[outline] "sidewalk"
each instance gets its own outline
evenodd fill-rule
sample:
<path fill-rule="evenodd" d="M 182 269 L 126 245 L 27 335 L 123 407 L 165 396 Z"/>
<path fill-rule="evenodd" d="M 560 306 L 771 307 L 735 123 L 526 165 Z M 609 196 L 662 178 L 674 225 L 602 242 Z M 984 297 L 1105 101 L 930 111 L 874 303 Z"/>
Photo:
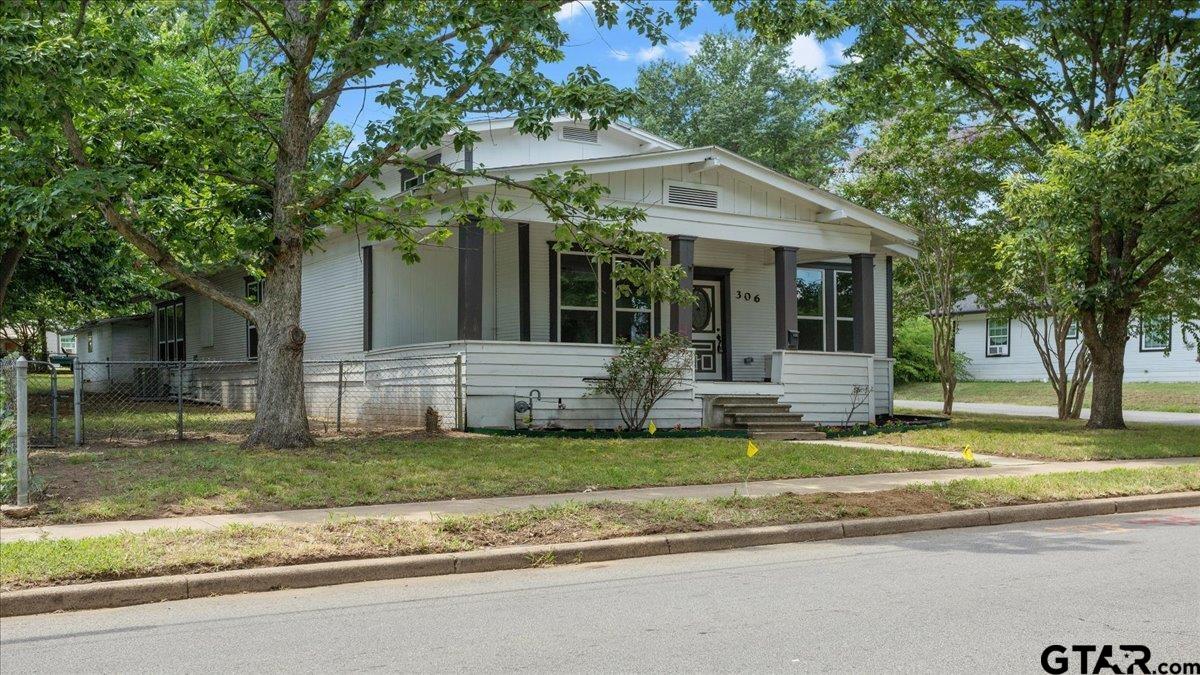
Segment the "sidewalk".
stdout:
<path fill-rule="evenodd" d="M 1037 406 L 989 403 L 955 402 L 953 409 L 957 412 L 1020 416 L 1057 418 L 1057 408 L 1050 406 Z M 1200 413 L 1183 413 L 1125 410 L 1124 417 L 1127 423 L 1146 423 L 1191 426 L 1200 426 Z M 939 401 L 898 400 L 893 403 L 898 408 L 905 408 L 926 411 L 935 411 L 940 413 L 943 404 Z M 1084 408 L 1081 415 L 1082 419 L 1088 419 L 1091 410 Z"/>
<path fill-rule="evenodd" d="M 1200 464 L 1200 457 L 1112 461 L 1055 462 L 976 455 L 977 460 L 992 463 L 988 467 L 763 481 L 724 484 L 645 488 L 490 498 L 237 514 L 227 514 L 0 529 L 0 543 L 44 538 L 73 539 L 127 532 L 136 533 L 161 528 L 217 529 L 229 524 L 274 525 L 319 523 L 332 518 L 391 518 L 419 521 L 430 521 L 444 516 L 520 509 L 533 506 L 547 506 L 570 501 L 615 501 L 632 502 L 674 498 L 702 499 L 734 495 L 765 496 L 785 493 L 844 492 L 868 492 L 898 488 L 914 484 L 947 482 L 963 478 L 1010 477 L 1077 471 L 1098 471 L 1115 468 L 1142 468 Z M 917 448 L 887 446 L 885 449 L 953 455 L 958 454 Z M 836 445 L 877 449 L 882 447 L 851 441 L 834 441 Z"/>

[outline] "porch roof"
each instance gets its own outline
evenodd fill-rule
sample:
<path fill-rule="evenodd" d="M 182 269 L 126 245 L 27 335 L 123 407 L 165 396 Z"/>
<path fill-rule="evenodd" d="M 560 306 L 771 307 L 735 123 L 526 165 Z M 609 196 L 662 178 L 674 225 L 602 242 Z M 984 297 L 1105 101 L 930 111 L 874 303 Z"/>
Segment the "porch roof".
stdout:
<path fill-rule="evenodd" d="M 719 165 L 818 206 L 823 212 L 817 220 L 822 223 L 865 227 L 899 244 L 914 244 L 919 236 L 909 226 L 822 189 L 776 171 L 719 146 L 701 146 L 703 147 L 640 153 L 590 159 L 494 167 L 493 171 L 502 171 L 515 180 L 530 180 L 550 169 L 578 167 L 592 173 L 602 173 L 642 169 L 681 164 L 693 164 L 708 167 Z"/>

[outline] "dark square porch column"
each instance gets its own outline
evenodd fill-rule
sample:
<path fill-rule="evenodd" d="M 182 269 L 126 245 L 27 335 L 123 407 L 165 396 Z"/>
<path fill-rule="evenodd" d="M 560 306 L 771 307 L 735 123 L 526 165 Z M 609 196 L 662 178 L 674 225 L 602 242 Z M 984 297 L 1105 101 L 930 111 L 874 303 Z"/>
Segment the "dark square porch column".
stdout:
<path fill-rule="evenodd" d="M 874 254 L 854 254 L 850 256 L 851 262 L 853 299 L 852 303 L 853 323 L 853 352 L 872 354 L 875 352 L 874 297 Z"/>
<path fill-rule="evenodd" d="M 694 278 L 694 251 L 695 237 L 683 235 L 669 236 L 671 256 L 671 264 L 683 267 L 685 273 L 680 282 L 680 288 L 688 294 L 692 294 Z M 693 308 L 691 304 L 681 305 L 671 302 L 669 327 L 670 331 L 690 341 L 692 334 L 692 316 Z"/>
<path fill-rule="evenodd" d="M 776 349 L 791 349 L 791 333 L 798 330 L 797 315 L 796 281 L 797 249 L 793 247 L 774 247 L 775 288 Z"/>
<path fill-rule="evenodd" d="M 458 234 L 458 273 L 457 338 L 461 340 L 482 340 L 483 292 L 483 231 L 476 222 L 472 221 L 460 226 Z"/>

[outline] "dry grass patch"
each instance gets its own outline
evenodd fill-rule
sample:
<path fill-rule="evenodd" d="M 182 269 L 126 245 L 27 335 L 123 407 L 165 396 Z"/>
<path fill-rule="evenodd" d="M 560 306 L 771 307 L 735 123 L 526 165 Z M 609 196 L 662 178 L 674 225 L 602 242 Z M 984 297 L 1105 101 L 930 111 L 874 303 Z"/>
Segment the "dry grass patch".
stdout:
<path fill-rule="evenodd" d="M 523 544 L 540 544 L 597 540 L 617 537 L 949 511 L 954 509 L 1137 494 L 1200 490 L 1200 466 L 1132 470 L 1120 469 L 1013 478 L 969 479 L 945 484 L 866 493 L 785 494 L 767 497 L 730 497 L 707 500 L 664 500 L 634 503 L 572 503 L 499 513 L 457 516 L 430 523 L 371 519 L 333 520 L 317 525 L 287 526 L 230 526 L 214 531 L 166 530 L 83 539 L 16 542 L 0 545 L 0 588 L 5 590 L 91 581 L 360 558 L 454 552 Z"/>

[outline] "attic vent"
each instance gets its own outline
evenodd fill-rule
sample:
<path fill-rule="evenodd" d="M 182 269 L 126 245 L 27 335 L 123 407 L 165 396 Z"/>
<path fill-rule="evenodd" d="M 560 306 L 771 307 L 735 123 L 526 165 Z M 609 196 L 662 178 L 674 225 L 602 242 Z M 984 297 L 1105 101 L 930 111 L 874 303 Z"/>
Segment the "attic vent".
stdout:
<path fill-rule="evenodd" d="M 584 127 L 562 126 L 562 136 L 563 140 L 587 143 L 598 143 L 598 131 Z"/>
<path fill-rule="evenodd" d="M 674 184 L 667 184 L 667 204 L 715 209 L 718 208 L 719 193 L 716 189 Z"/>

